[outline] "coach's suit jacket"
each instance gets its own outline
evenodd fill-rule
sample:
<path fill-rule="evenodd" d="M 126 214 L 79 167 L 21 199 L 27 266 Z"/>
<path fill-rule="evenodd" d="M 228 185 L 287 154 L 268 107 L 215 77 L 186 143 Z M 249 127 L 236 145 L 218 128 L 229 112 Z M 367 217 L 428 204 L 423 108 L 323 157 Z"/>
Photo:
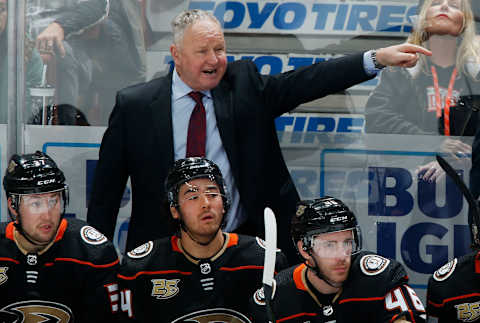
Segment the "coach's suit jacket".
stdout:
<path fill-rule="evenodd" d="M 286 166 L 279 145 L 274 122 L 275 118 L 303 103 L 334 93 L 371 78 L 364 71 L 362 53 L 324 62 L 274 76 L 260 75 L 251 61 L 238 61 L 228 64 L 226 73 L 218 86 L 211 91 L 220 135 L 229 160 L 240 195 L 240 200 L 249 218 L 240 232 L 263 236 L 263 210 L 265 206 L 271 207 L 277 216 L 278 228 L 278 244 L 292 261 L 293 248 L 289 234 L 290 220 L 299 197 Z M 127 241 L 127 251 L 149 240 L 169 235 L 166 216 L 162 203 L 165 197 L 164 182 L 167 174 L 174 161 L 171 103 L 172 72 L 166 76 L 121 90 L 117 95 L 116 104 L 110 117 L 109 124 L 102 141 L 88 212 L 87 221 L 112 239 L 120 203 L 127 179 L 131 177 L 132 193 L 132 210 Z"/>

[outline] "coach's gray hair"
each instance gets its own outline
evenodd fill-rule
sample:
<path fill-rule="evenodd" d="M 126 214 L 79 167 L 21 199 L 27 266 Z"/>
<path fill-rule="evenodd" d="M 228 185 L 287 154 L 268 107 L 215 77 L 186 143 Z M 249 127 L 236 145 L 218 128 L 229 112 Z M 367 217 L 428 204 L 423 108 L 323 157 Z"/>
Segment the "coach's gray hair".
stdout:
<path fill-rule="evenodd" d="M 197 22 L 202 20 L 209 19 L 214 22 L 221 26 L 221 25 L 217 18 L 210 12 L 198 9 L 194 9 L 192 10 L 188 10 L 184 11 L 179 14 L 172 20 L 171 25 L 172 30 L 173 34 L 173 39 L 174 43 L 178 46 L 180 45 L 184 35 L 185 30 L 190 26 Z"/>

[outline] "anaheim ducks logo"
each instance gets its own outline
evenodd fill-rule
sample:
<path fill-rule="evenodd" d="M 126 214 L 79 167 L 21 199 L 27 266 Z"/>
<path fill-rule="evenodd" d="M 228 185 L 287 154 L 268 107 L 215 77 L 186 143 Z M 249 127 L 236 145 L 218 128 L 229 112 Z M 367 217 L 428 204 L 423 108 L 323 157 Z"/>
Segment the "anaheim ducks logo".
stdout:
<path fill-rule="evenodd" d="M 220 308 L 213 309 L 203 310 L 188 314 L 184 316 L 173 321 L 172 323 L 229 323 L 252 323 L 249 319 L 242 314 L 236 311 L 230 309 Z"/>
<path fill-rule="evenodd" d="M 72 311 L 66 306 L 62 304 L 53 302 L 34 300 L 36 301 L 24 301 L 11 304 L 0 310 L 0 322 L 13 323 L 21 322 L 36 323 L 47 322 L 66 323 L 73 322 L 74 320 Z"/>
<path fill-rule="evenodd" d="M 457 305 L 454 305 L 457 311 L 457 318 L 459 321 L 466 322 L 472 322 L 477 321 L 480 316 L 479 308 L 480 306 L 480 302 L 477 302 L 473 303 L 465 303 Z"/>

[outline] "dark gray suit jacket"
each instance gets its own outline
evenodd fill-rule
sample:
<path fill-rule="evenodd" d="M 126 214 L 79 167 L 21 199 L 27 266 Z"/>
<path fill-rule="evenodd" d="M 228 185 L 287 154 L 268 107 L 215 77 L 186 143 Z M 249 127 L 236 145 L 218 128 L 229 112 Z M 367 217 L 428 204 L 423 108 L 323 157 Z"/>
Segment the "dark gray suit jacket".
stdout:
<path fill-rule="evenodd" d="M 290 220 L 299 197 L 282 156 L 273 119 L 303 103 L 340 91 L 371 78 L 364 71 L 362 53 L 328 61 L 273 76 L 260 75 L 253 62 L 247 61 L 237 61 L 229 64 L 225 75 L 217 87 L 212 90 L 215 112 L 220 135 L 230 163 L 240 196 L 240 200 L 248 216 L 246 223 L 239 232 L 263 236 L 263 209 L 267 206 L 271 207 L 277 216 L 278 228 L 278 244 L 292 261 L 296 258 L 289 234 Z M 112 239 L 121 198 L 127 180 L 130 175 L 132 188 L 132 210 L 127 242 L 127 251 L 144 242 L 172 234 L 167 225 L 167 215 L 161 204 L 165 197 L 164 182 L 167 174 L 174 161 L 171 103 L 171 87 L 172 73 L 166 76 L 121 90 L 117 95 L 116 104 L 110 117 L 109 124 L 102 141 L 87 217 L 88 222 Z"/>

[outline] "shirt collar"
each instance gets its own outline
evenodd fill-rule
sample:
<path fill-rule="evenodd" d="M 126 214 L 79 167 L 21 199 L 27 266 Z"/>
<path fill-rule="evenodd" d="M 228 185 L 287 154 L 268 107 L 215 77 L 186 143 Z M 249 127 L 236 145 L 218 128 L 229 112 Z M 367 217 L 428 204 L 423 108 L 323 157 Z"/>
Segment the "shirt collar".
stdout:
<path fill-rule="evenodd" d="M 187 95 L 192 91 L 195 91 L 185 83 L 179 76 L 177 72 L 176 68 L 174 68 L 172 82 L 172 87 L 173 101 L 175 101 Z M 202 93 L 211 100 L 211 91 L 209 90 L 207 91 L 199 91 Z"/>

